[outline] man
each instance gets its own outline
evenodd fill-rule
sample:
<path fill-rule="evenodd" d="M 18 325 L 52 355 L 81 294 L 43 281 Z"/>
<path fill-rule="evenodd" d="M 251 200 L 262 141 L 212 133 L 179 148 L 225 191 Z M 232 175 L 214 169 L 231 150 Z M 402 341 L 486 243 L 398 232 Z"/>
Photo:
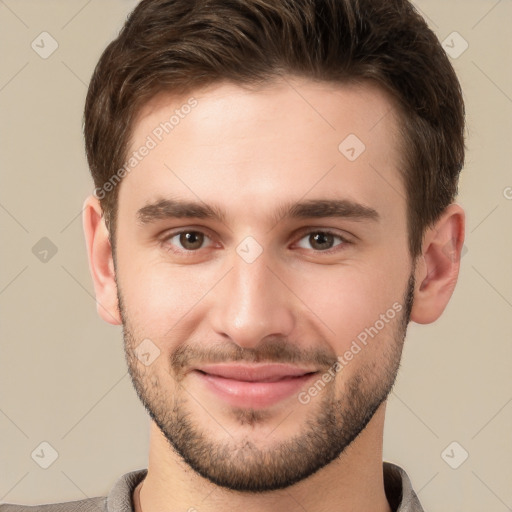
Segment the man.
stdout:
<path fill-rule="evenodd" d="M 46 511 L 101 510 L 110 512 L 211 511 L 422 511 L 405 470 L 381 460 L 385 404 L 396 377 L 408 322 L 432 323 L 443 313 L 456 284 L 464 235 L 464 211 L 454 200 L 464 157 L 464 108 L 458 80 L 436 37 L 407 0 L 209 0 L 144 0 L 136 7 L 117 39 L 105 50 L 91 80 L 85 110 L 86 153 L 97 189 L 85 202 L 84 227 L 99 313 L 106 322 L 123 326 L 126 358 L 134 387 L 152 419 L 148 468 L 122 476 L 107 496 L 50 506 Z M 17 512 L 21 506 L 4 505 L 1 512 Z"/>

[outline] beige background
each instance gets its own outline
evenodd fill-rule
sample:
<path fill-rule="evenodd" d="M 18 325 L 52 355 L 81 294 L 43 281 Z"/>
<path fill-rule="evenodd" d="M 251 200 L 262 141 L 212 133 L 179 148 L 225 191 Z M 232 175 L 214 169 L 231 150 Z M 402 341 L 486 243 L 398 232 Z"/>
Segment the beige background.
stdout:
<path fill-rule="evenodd" d="M 104 324 L 96 314 L 92 283 L 88 271 L 80 216 L 83 200 L 93 189 L 84 156 L 80 122 L 88 80 L 103 48 L 114 37 L 135 1 L 0 0 L 1 64 L 0 68 L 1 154 L 0 218 L 2 246 L 0 297 L 2 336 L 0 367 L 0 502 L 34 504 L 78 499 L 105 494 L 121 474 L 146 466 L 148 447 L 148 419 L 131 386 L 122 351 L 121 329 Z M 407 469 L 426 511 L 500 512 L 512 509 L 512 387 L 511 382 L 512 342 L 512 193 L 511 150 L 512 116 L 512 69 L 510 65 L 512 4 L 509 0 L 418 0 L 416 4 L 442 41 L 456 30 L 470 46 L 453 63 L 462 83 L 467 107 L 467 163 L 461 179 L 459 201 L 467 210 L 467 238 L 458 287 L 442 319 L 430 326 L 411 324 L 400 377 L 389 403 L 385 437 L 385 458 Z M 45 30 L 58 42 L 58 50 L 43 60 L 30 45 Z M 43 263 L 31 250 L 43 236 L 51 240 L 58 252 Z M 48 442 L 59 456 L 47 470 L 36 464 L 41 442 Z M 470 456 L 457 470 L 446 464 L 460 462 L 464 449 Z M 448 42 L 455 50 L 463 48 L 451 35 Z M 454 440 L 460 444 L 453 451 L 443 452 Z"/>

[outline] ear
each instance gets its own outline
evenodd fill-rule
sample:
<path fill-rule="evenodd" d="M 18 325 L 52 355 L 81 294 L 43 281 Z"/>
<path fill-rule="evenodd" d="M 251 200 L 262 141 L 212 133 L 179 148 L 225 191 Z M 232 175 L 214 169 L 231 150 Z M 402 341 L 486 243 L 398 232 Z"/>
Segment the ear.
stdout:
<path fill-rule="evenodd" d="M 109 324 L 118 325 L 122 323 L 121 316 L 119 311 L 115 278 L 115 272 L 111 245 L 109 240 L 108 231 L 102 215 L 102 210 L 98 199 L 92 195 L 84 201 L 83 216 L 83 227 L 86 241 L 89 266 L 94 284 L 98 315 Z"/>
<path fill-rule="evenodd" d="M 416 286 L 411 314 L 411 320 L 420 324 L 426 324 L 431 323 L 438 319 L 444 310 L 450 299 L 456 284 L 459 272 L 461 255 L 465 233 L 465 212 L 459 204 L 452 203 L 444 211 L 442 215 L 433 227 L 428 229 L 423 237 L 422 253 L 418 258 L 415 274 Z"/>

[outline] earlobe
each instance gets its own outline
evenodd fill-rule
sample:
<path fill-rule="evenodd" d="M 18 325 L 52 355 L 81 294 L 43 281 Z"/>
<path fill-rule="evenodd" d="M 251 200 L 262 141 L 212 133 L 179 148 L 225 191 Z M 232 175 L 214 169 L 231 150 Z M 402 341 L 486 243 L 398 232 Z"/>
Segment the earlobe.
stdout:
<path fill-rule="evenodd" d="M 112 251 L 107 229 L 102 214 L 102 210 L 98 199 L 91 195 L 84 201 L 83 216 L 83 226 L 86 242 L 89 267 L 94 284 L 98 315 L 109 324 L 118 325 L 122 323 L 119 311 Z"/>
<path fill-rule="evenodd" d="M 416 323 L 425 324 L 431 323 L 439 318 L 450 300 L 456 284 L 460 267 L 460 261 L 465 235 L 465 216 L 464 211 L 460 205 L 452 203 L 445 210 L 433 228 L 428 229 L 424 236 L 422 254 L 418 259 L 415 272 L 416 286 L 413 305 L 410 319 Z"/>

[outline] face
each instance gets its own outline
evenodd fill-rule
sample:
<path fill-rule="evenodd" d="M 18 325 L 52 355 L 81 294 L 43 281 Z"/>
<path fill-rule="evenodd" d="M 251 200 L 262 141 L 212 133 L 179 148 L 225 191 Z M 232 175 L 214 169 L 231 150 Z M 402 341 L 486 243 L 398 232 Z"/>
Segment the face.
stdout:
<path fill-rule="evenodd" d="M 386 399 L 396 376 L 412 303 L 413 266 L 408 252 L 405 191 L 399 173 L 398 123 L 390 99 L 374 86 L 337 86 L 289 79 L 252 92 L 232 84 L 218 84 L 182 98 L 159 96 L 145 107 L 135 124 L 129 155 L 137 150 L 137 162 L 119 185 L 115 256 L 116 283 L 124 330 L 126 359 L 136 392 L 172 448 L 198 473 L 216 484 L 241 491 L 254 492 L 284 488 L 309 476 L 334 460 L 354 441 Z"/>

